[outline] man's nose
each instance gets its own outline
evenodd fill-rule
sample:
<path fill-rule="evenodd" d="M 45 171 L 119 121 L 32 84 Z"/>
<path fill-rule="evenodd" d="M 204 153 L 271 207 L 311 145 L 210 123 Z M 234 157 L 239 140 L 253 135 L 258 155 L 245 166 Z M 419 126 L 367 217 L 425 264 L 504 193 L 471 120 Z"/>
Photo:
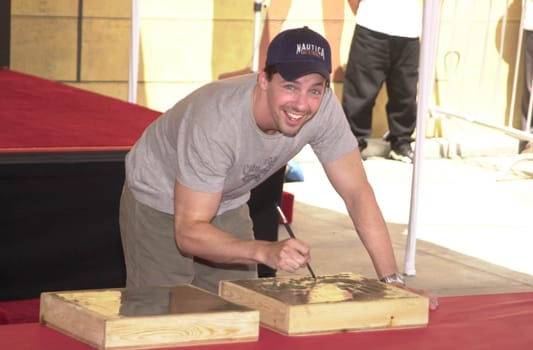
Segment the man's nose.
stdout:
<path fill-rule="evenodd" d="M 295 95 L 295 105 L 297 106 L 298 110 L 303 111 L 307 109 L 308 104 L 307 100 L 307 96 L 303 93 L 299 93 Z"/>

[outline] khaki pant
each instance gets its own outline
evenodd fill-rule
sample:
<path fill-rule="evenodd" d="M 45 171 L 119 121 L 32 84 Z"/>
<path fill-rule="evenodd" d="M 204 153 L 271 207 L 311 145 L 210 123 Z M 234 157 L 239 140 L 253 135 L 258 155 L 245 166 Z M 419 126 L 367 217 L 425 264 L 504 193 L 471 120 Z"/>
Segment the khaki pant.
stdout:
<path fill-rule="evenodd" d="M 248 265 L 242 264 L 217 264 L 182 255 L 177 248 L 174 236 L 174 216 L 151 208 L 137 201 L 127 186 L 124 186 L 120 204 L 120 226 L 122 243 L 124 252 L 127 276 L 126 287 L 175 285 L 180 284 L 192 284 L 217 294 L 220 280 L 228 280 L 257 278 L 257 268 L 255 264 Z M 240 207 L 226 212 L 214 218 L 212 224 L 221 229 L 231 233 L 240 239 L 253 239 L 253 228 L 249 213 L 248 206 L 245 204 Z"/>

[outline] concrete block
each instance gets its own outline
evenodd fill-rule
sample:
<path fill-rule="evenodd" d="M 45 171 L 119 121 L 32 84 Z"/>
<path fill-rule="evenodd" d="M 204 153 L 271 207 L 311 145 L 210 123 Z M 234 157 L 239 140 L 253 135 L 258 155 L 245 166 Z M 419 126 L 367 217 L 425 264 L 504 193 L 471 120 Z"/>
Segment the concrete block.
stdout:
<path fill-rule="evenodd" d="M 81 57 L 81 79 L 84 81 L 127 81 L 129 72 L 130 22 L 129 20 L 121 19 L 93 19 L 85 18 L 83 24 L 82 44 Z"/>
<path fill-rule="evenodd" d="M 83 13 L 84 17 L 93 17 L 116 18 L 123 18 L 130 19 L 131 13 L 131 0 L 119 0 L 107 1 L 103 2 L 100 0 L 84 0 L 83 3 Z"/>
<path fill-rule="evenodd" d="M 24 15 L 25 16 L 44 16 L 51 17 L 78 16 L 78 1 L 68 0 L 17 0 L 15 1 L 11 1 L 11 10 L 12 16 Z"/>
<path fill-rule="evenodd" d="M 77 22 L 75 18 L 64 17 L 60 18 L 49 17 L 28 17 L 12 16 L 11 36 L 11 69 L 54 80 L 76 80 L 76 66 Z"/>

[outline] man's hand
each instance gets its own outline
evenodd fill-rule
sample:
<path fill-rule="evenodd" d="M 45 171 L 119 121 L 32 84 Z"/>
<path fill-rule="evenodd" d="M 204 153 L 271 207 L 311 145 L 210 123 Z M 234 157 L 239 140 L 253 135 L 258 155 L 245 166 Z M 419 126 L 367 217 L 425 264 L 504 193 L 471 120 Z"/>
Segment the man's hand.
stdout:
<path fill-rule="evenodd" d="M 310 260 L 310 250 L 308 245 L 304 242 L 297 239 L 290 238 L 285 240 L 271 243 L 265 247 L 264 259 L 263 263 L 273 268 L 292 273 L 305 266 Z"/>
<path fill-rule="evenodd" d="M 392 284 L 398 287 L 414 293 L 428 298 L 429 300 L 429 310 L 435 310 L 439 307 L 438 297 L 432 292 L 416 289 L 410 288 L 405 285 L 400 285 Z"/>

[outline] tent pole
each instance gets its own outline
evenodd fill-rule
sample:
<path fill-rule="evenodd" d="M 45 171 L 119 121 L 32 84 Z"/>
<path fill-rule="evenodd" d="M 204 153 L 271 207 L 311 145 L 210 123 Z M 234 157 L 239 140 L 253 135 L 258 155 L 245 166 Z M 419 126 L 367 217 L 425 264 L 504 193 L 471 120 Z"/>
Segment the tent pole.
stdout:
<path fill-rule="evenodd" d="M 259 68 L 259 56 L 261 37 L 261 33 L 262 25 L 261 27 L 262 16 L 263 0 L 254 0 L 254 39 L 252 67 L 252 72 L 257 72 Z"/>
<path fill-rule="evenodd" d="M 137 101 L 138 68 L 139 64 L 139 53 L 140 49 L 139 45 L 140 39 L 139 16 L 138 5 L 138 0 L 131 0 L 131 23 L 130 46 L 129 78 L 128 81 L 128 101 L 131 103 L 136 103 Z"/>
<path fill-rule="evenodd" d="M 416 273 L 415 263 L 416 241 L 418 226 L 419 186 L 419 181 L 422 169 L 424 154 L 424 146 L 426 123 L 434 78 L 437 34 L 438 30 L 439 15 L 438 0 L 425 0 L 423 8 L 423 27 L 421 39 L 421 51 L 419 68 L 420 72 L 419 79 L 419 92 L 418 96 L 415 153 L 411 191 L 411 201 L 405 259 L 404 273 L 413 277 Z"/>

